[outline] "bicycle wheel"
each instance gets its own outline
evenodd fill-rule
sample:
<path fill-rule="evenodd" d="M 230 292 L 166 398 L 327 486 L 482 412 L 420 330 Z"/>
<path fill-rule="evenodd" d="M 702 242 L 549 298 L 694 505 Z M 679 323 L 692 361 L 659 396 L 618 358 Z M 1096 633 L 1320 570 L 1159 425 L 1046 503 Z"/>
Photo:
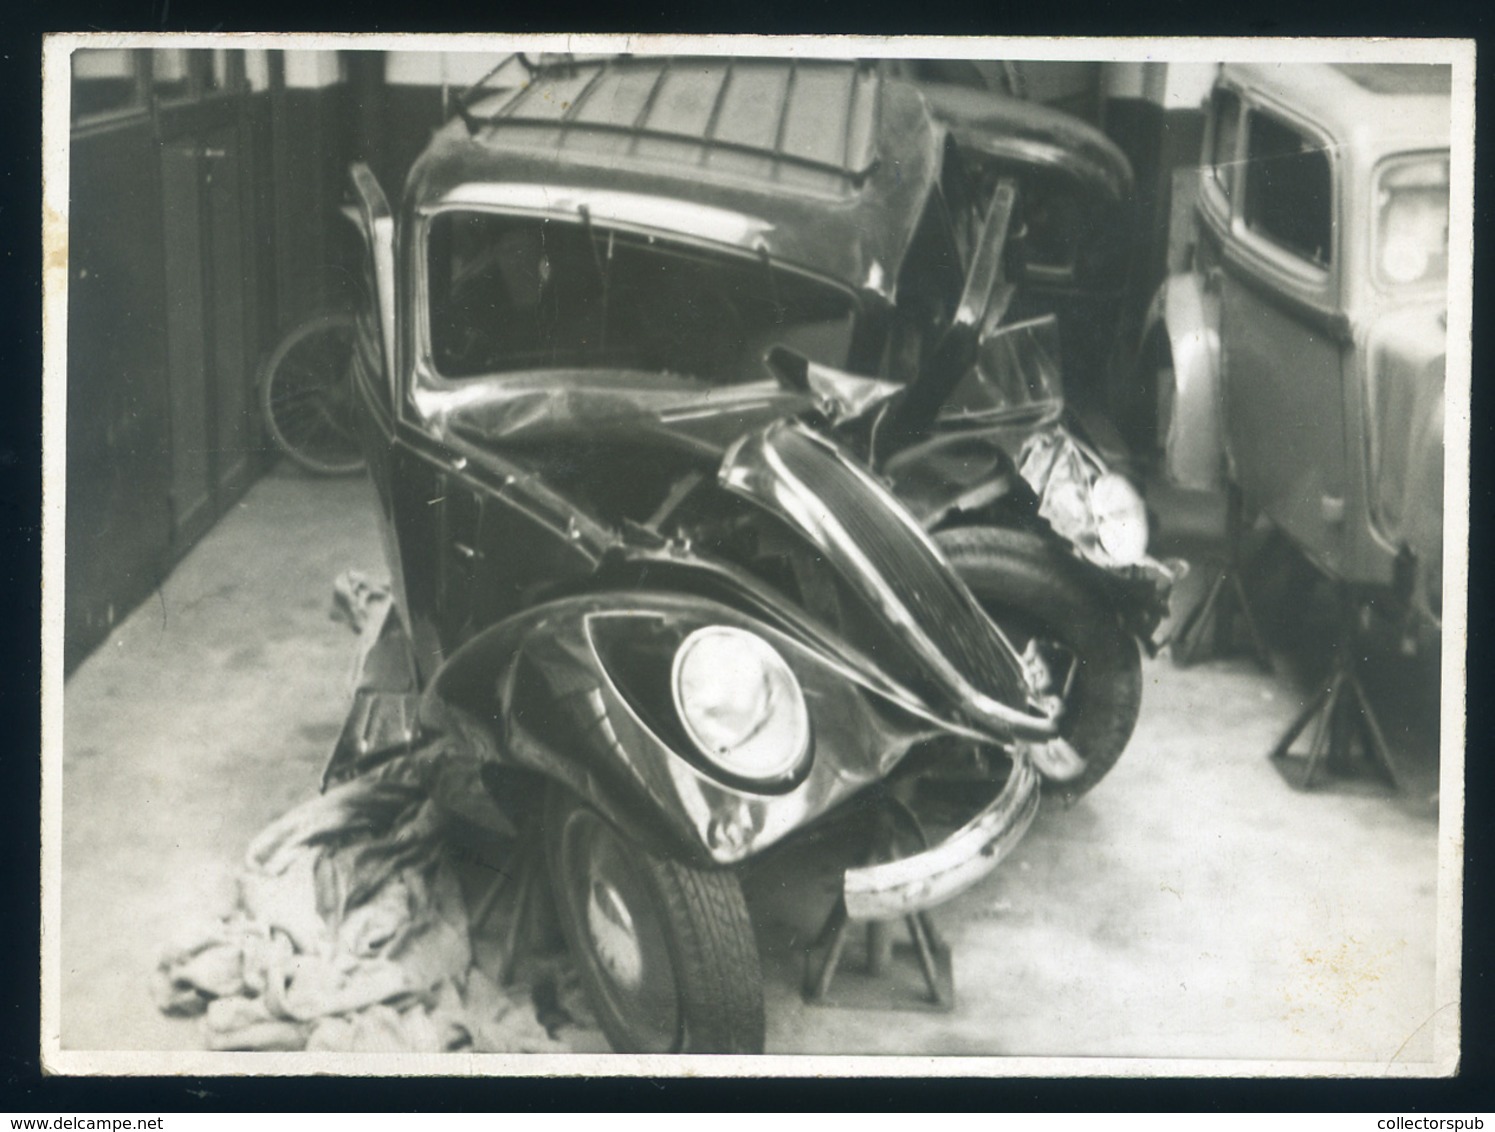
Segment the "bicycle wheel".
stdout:
<path fill-rule="evenodd" d="M 353 314 L 333 311 L 312 318 L 287 333 L 266 362 L 260 384 L 261 407 L 266 427 L 277 446 L 293 461 L 310 472 L 327 475 L 357 472 L 364 466 L 354 420 L 350 373 L 356 328 Z"/>

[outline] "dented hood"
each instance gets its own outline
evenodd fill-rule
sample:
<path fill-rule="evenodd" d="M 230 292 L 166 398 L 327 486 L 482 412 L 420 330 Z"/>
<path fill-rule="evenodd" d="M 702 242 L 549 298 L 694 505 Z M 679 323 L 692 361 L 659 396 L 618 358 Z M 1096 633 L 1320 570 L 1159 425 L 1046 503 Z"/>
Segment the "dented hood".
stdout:
<path fill-rule="evenodd" d="M 808 393 L 787 391 L 772 380 L 716 387 L 691 377 L 657 372 L 585 369 L 537 372 L 478 381 L 446 399 L 436 413 L 449 429 L 473 443 L 500 448 L 569 441 L 594 442 L 625 439 L 642 445 L 652 441 L 718 459 L 743 432 L 811 407 L 815 399 Z"/>

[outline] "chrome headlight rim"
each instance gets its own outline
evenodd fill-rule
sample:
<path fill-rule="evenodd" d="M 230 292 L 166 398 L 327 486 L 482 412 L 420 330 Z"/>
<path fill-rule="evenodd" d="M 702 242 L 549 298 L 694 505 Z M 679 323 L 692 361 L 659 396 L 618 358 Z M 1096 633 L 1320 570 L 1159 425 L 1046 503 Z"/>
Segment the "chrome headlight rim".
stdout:
<path fill-rule="evenodd" d="M 755 788 L 776 786 L 801 776 L 811 753 L 811 731 L 808 709 L 800 683 L 781 653 L 764 636 L 735 626 L 714 624 L 694 629 L 678 645 L 671 665 L 670 688 L 675 714 L 684 735 L 700 759 L 727 783 Z M 713 740 L 687 685 L 693 663 L 711 646 L 726 646 L 758 665 L 757 673 L 766 688 L 765 710 L 769 713 L 737 743 L 728 749 Z"/>

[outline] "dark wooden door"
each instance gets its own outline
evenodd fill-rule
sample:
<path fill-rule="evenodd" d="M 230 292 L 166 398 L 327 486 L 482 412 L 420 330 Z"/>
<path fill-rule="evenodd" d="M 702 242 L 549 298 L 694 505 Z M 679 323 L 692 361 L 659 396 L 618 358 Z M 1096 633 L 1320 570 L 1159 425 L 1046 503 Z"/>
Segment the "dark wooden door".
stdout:
<path fill-rule="evenodd" d="M 139 114 L 99 129 L 87 123 L 72 141 L 68 255 L 66 565 L 65 667 L 70 671 L 124 614 L 158 585 L 166 570 L 171 529 L 169 411 L 165 352 L 161 217 L 150 119 Z"/>
<path fill-rule="evenodd" d="M 246 147 L 248 132 L 243 99 L 235 90 L 232 71 L 217 73 L 218 59 L 189 57 L 183 87 L 162 104 L 159 115 L 162 200 L 167 308 L 167 345 L 171 427 L 173 543 L 180 550 L 195 540 L 251 481 L 263 444 L 255 393 L 258 336 L 254 334 L 256 285 L 250 246 L 252 161 Z"/>
<path fill-rule="evenodd" d="M 161 147 L 164 254 L 166 287 L 167 372 L 170 401 L 171 503 L 173 543 L 184 544 L 194 540 L 213 521 L 213 501 L 209 385 L 205 377 L 207 305 L 201 280 L 205 251 L 202 227 L 200 154 L 197 145 L 188 139 Z"/>
<path fill-rule="evenodd" d="M 210 331 L 212 346 L 211 367 L 216 415 L 216 488 L 221 498 L 234 498 L 248 486 L 261 435 L 255 394 L 256 360 L 252 336 L 247 333 L 247 317 L 253 293 L 246 249 L 246 222 L 249 187 L 246 181 L 247 162 L 242 148 L 240 123 L 236 120 L 211 128 L 204 136 L 205 165 L 203 173 L 210 247 L 208 291 L 212 305 Z"/>
<path fill-rule="evenodd" d="M 68 263 L 67 516 L 65 663 L 70 672 L 122 617 L 160 584 L 176 559 L 231 505 L 265 463 L 255 393 L 257 362 L 269 342 L 263 317 L 275 304 L 270 196 L 269 95 L 248 90 L 244 53 L 234 49 L 133 48 L 83 48 L 73 54 Z"/>

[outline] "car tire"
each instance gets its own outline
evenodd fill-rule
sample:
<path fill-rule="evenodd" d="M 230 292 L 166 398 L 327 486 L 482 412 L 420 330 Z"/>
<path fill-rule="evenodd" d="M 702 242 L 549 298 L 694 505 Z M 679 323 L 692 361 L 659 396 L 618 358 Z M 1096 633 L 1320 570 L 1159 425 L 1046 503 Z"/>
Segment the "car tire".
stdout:
<path fill-rule="evenodd" d="M 762 975 L 753 931 L 739 881 L 732 872 L 700 869 L 646 851 L 568 790 L 553 784 L 547 794 L 545 822 L 546 855 L 561 928 L 599 1023 L 615 1051 L 626 1053 L 703 1053 L 754 1054 L 763 1052 L 765 1028 Z"/>
<path fill-rule="evenodd" d="M 1073 659 L 1075 666 L 1060 733 L 1085 760 L 1085 770 L 1068 781 L 1044 779 L 1045 794 L 1071 804 L 1094 787 L 1115 765 L 1128 744 L 1138 718 L 1142 692 L 1139 646 L 1107 603 L 1039 537 L 1023 532 L 997 528 L 961 528 L 938 533 L 937 542 L 988 614 L 999 624 L 1020 651 L 1034 638 Z"/>

